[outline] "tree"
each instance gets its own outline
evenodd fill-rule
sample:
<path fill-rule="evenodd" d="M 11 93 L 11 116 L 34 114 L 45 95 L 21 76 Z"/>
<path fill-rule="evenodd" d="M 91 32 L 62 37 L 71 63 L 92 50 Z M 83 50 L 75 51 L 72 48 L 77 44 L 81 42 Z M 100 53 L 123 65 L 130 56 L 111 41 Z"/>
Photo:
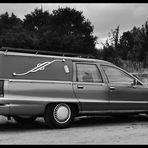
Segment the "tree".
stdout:
<path fill-rule="evenodd" d="M 103 52 L 102 50 L 103 59 L 113 63 L 119 66 L 121 66 L 121 62 L 120 62 L 118 50 L 119 46 L 119 26 L 117 26 L 117 27 L 115 30 L 111 30 L 111 32 L 109 32 L 109 38 L 107 39 L 105 44 L 103 44 Z"/>
<path fill-rule="evenodd" d="M 17 18 L 12 12 L 10 16 L 9 16 L 8 12 L 5 13 L 0 16 L 0 46 L 9 46 L 13 47 L 17 39 L 19 42 L 19 38 L 16 38 L 17 35 L 21 33 L 20 32 L 22 28 L 22 23 L 21 19 Z"/>
<path fill-rule="evenodd" d="M 5 34 L 5 32 L 6 32 L 12 29 L 12 28 L 16 28 L 16 26 L 18 26 L 22 24 L 22 23 L 21 19 L 17 18 L 14 14 L 15 13 L 11 13 L 11 15 L 10 17 L 7 11 L 6 13 L 5 13 L 1 15 L 0 16 L 0 34 Z"/>
<path fill-rule="evenodd" d="M 92 26 L 90 21 L 85 19 L 85 17 L 83 16 L 81 11 L 77 11 L 74 9 L 72 9 L 67 7 L 65 8 L 60 8 L 57 10 L 53 10 L 52 16 L 51 19 L 51 30 L 54 32 L 56 32 L 59 38 L 57 41 L 57 45 L 58 43 L 59 45 L 60 50 L 65 52 L 84 53 L 92 53 L 92 52 L 95 48 L 96 41 L 97 37 L 95 36 L 93 36 L 93 26 Z"/>
<path fill-rule="evenodd" d="M 44 26 L 49 25 L 50 19 L 50 15 L 48 11 L 44 11 L 44 13 L 42 9 L 40 9 L 36 8 L 33 13 L 32 11 L 31 14 L 29 14 L 25 15 L 25 18 L 23 20 L 23 24 L 24 28 L 30 31 L 34 31 L 39 30 Z"/>
<path fill-rule="evenodd" d="M 85 19 L 85 18 L 82 14 L 82 12 L 67 7 L 65 8 L 60 8 L 56 10 L 53 10 L 51 14 L 50 15 L 48 11 L 43 12 L 43 10 L 41 9 L 36 9 L 30 14 L 25 15 L 24 23 L 23 24 L 26 30 L 30 32 L 35 40 L 36 42 L 35 47 L 39 50 L 43 50 L 58 51 L 62 52 L 83 53 L 94 53 L 97 36 L 93 36 L 93 26 L 92 26 L 90 21 Z"/>
<path fill-rule="evenodd" d="M 147 64 L 147 60 L 148 46 L 148 22 L 147 20 L 143 26 L 142 24 L 142 27 L 140 31 L 141 35 L 141 39 L 140 37 L 141 41 L 141 43 L 140 41 L 142 48 L 142 52 L 141 50 L 142 54 L 141 52 L 140 57 L 141 58 L 143 59 L 144 67 L 148 66 Z"/>
<path fill-rule="evenodd" d="M 119 42 L 119 24 L 115 30 L 111 30 L 111 32 L 109 32 L 109 35 L 110 39 L 109 39 L 112 47 L 116 50 L 117 50 Z"/>
<path fill-rule="evenodd" d="M 123 34 L 120 38 L 119 46 L 118 51 L 119 56 L 124 60 L 127 60 L 129 56 L 132 56 L 132 50 L 134 45 L 134 41 L 132 33 L 129 31 L 125 32 L 123 32 Z"/>

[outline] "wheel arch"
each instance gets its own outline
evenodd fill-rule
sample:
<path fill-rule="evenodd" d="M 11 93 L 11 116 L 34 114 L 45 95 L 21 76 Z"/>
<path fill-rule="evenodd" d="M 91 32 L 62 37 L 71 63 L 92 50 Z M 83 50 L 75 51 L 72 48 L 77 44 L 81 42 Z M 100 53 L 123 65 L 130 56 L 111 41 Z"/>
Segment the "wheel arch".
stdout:
<path fill-rule="evenodd" d="M 79 114 L 80 108 L 78 103 L 74 103 L 64 102 L 54 102 L 46 104 L 44 112 L 45 112 L 48 107 L 52 105 L 57 104 L 63 103 L 68 105 L 75 110 L 75 116 L 77 116 Z"/>

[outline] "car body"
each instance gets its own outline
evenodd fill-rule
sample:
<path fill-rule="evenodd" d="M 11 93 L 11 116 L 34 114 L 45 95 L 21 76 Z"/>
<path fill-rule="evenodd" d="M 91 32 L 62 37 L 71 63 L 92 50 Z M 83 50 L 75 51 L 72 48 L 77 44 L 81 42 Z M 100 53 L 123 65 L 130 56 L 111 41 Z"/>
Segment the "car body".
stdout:
<path fill-rule="evenodd" d="M 26 53 L 16 50 L 4 50 L 4 48 L 0 52 L 0 114 L 8 117 L 12 117 L 19 122 L 25 123 L 33 121 L 37 117 L 44 117 L 46 123 L 49 127 L 56 128 L 64 128 L 70 125 L 73 120 L 76 116 L 89 115 L 104 115 L 127 114 L 148 113 L 148 86 L 142 82 L 131 74 L 109 62 L 101 60 L 85 58 L 60 56 Z"/>

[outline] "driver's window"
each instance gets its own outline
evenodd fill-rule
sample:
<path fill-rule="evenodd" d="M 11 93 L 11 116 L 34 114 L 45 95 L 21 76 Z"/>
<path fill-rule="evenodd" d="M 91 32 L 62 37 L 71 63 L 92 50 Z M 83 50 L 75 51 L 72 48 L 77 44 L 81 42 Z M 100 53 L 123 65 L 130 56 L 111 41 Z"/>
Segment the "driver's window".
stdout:
<path fill-rule="evenodd" d="M 119 69 L 116 68 L 111 66 L 102 66 L 103 69 L 108 79 L 109 83 L 126 83 L 130 84 L 133 83 L 134 79 L 128 75 L 124 72 Z"/>

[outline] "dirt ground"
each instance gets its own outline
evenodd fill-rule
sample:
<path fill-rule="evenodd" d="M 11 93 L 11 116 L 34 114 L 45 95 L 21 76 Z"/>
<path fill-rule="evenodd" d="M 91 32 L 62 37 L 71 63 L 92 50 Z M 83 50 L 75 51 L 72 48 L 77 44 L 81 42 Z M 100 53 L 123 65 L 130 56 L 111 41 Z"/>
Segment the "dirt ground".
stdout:
<path fill-rule="evenodd" d="M 30 125 L 23 125 L 16 123 L 13 119 L 9 121 L 5 117 L 1 116 L 0 117 L 0 145 L 6 145 L 4 144 L 11 145 L 16 145 L 21 144 L 26 145 L 30 145 L 34 144 L 39 145 L 86 145 L 102 145 L 123 144 L 121 145 L 130 144 L 136 144 L 143 145 L 148 144 L 148 116 L 142 115 L 139 116 L 125 117 L 124 118 L 120 117 L 87 117 L 76 118 L 76 119 L 72 125 L 68 128 L 64 129 L 49 129 L 45 126 L 43 118 L 37 118 L 37 119 L 34 124 Z"/>

